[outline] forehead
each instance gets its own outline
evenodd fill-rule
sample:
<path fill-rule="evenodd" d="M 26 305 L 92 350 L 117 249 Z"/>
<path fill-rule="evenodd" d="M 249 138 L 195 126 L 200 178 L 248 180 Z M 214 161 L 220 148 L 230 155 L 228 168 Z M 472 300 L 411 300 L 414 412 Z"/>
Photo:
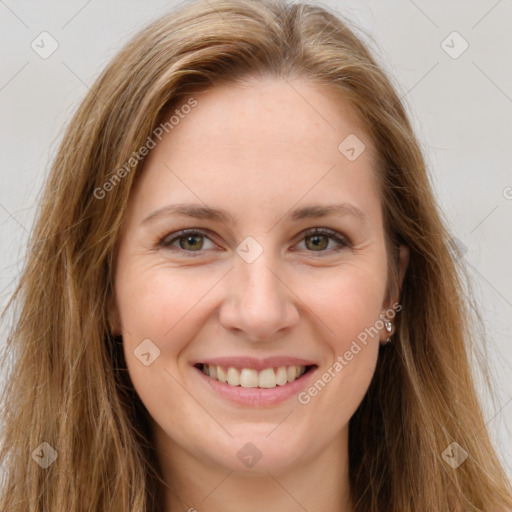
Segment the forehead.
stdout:
<path fill-rule="evenodd" d="M 265 212 L 283 213 L 299 201 L 302 205 L 346 201 L 358 203 L 361 209 L 372 209 L 379 201 L 374 169 L 373 146 L 354 110 L 328 90 L 305 81 L 288 81 L 277 79 L 252 79 L 243 84 L 221 85 L 192 95 L 198 104 L 191 109 L 175 108 L 169 115 L 175 114 L 174 125 L 147 157 L 132 198 L 133 208 L 141 215 L 156 207 L 175 202 L 201 202 L 209 206 L 229 209 L 233 214 L 264 217 Z"/>

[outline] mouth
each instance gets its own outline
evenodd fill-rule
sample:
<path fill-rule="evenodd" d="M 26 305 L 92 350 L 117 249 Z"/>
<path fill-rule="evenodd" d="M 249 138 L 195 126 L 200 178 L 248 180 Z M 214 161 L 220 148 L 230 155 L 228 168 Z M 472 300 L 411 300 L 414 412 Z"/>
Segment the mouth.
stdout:
<path fill-rule="evenodd" d="M 303 378 L 317 367 L 316 365 L 295 365 L 271 367 L 260 369 L 229 366 L 224 366 L 213 364 L 199 363 L 194 366 L 204 374 L 214 380 L 232 387 L 270 389 L 285 386 Z"/>
<path fill-rule="evenodd" d="M 273 355 L 268 357 L 258 358 L 240 355 L 227 357 L 215 357 L 201 360 L 191 361 L 191 365 L 206 393 L 213 393 L 212 397 L 216 397 L 243 407 L 258 408 L 277 406 L 297 397 L 300 392 L 310 384 L 320 367 L 311 360 L 283 355 Z"/>

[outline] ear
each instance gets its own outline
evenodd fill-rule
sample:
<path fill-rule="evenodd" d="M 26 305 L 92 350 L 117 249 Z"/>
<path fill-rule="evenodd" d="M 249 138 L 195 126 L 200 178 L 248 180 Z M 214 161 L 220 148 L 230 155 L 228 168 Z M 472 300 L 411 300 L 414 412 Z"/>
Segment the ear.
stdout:
<path fill-rule="evenodd" d="M 409 262 L 410 252 L 409 247 L 403 244 L 399 245 L 398 272 L 399 274 L 398 279 L 398 289 L 395 296 L 391 297 L 387 294 L 386 296 L 387 300 L 383 305 L 383 313 L 380 317 L 384 319 L 386 318 L 385 312 L 390 309 L 399 302 L 399 296 L 400 292 Z M 394 322 L 390 319 L 392 326 L 392 330 L 390 333 L 384 330 L 380 339 L 381 343 L 385 343 L 386 339 L 394 334 L 395 330 Z"/>
<path fill-rule="evenodd" d="M 409 262 L 409 258 L 410 252 L 408 246 L 400 243 L 399 248 L 398 261 L 396 262 L 398 266 L 398 289 L 393 291 L 394 293 L 392 297 L 389 290 L 387 292 L 382 306 L 384 310 L 385 309 L 391 307 L 394 303 L 398 302 L 400 292 Z"/>
<path fill-rule="evenodd" d="M 399 245 L 399 289 L 401 289 L 403 281 L 408 265 L 409 261 L 410 253 L 409 247 L 403 244 Z M 398 297 L 396 297 L 396 301 L 398 301 Z"/>
<path fill-rule="evenodd" d="M 108 323 L 109 323 L 112 336 L 115 337 L 122 335 L 121 329 L 121 325 L 119 313 L 117 304 L 113 293 L 109 296 L 107 307 Z"/>

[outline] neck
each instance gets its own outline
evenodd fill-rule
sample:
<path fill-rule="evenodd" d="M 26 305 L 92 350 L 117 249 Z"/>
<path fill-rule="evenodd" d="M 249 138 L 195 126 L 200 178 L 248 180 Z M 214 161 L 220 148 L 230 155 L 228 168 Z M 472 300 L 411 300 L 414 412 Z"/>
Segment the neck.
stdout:
<path fill-rule="evenodd" d="M 156 426 L 155 431 L 155 446 L 159 455 L 163 478 L 169 487 L 165 490 L 165 512 L 207 512 L 259 512 L 263 510 L 267 512 L 304 512 L 304 510 L 319 512 L 353 512 L 350 497 L 348 463 L 348 427 L 319 453 L 310 459 L 303 459 L 299 457 L 287 467 L 279 471 L 265 470 L 256 472 L 257 466 L 247 473 L 206 462 L 174 443 Z"/>

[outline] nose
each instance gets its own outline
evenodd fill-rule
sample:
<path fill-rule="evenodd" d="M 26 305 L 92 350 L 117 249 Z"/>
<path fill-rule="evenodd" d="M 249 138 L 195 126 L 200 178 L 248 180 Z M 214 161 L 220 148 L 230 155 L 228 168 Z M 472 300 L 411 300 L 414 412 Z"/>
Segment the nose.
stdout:
<path fill-rule="evenodd" d="M 280 338 L 294 326 L 299 321 L 298 297 L 286 282 L 279 268 L 265 250 L 254 262 L 248 263 L 237 256 L 234 262 L 234 268 L 228 275 L 225 284 L 225 297 L 220 309 L 219 320 L 225 329 L 243 334 L 244 338 L 254 342 L 273 341 Z"/>

